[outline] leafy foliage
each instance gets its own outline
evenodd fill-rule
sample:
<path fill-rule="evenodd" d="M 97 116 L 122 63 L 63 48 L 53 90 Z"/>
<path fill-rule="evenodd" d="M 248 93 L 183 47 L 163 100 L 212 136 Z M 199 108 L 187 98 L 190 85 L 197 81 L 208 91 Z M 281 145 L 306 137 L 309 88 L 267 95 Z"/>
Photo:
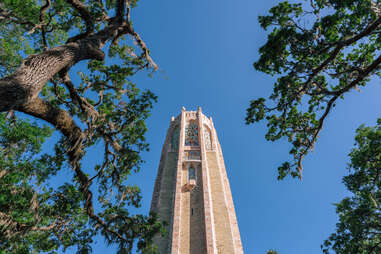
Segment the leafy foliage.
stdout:
<path fill-rule="evenodd" d="M 381 252 L 381 211 L 380 207 L 381 201 L 381 119 L 379 119 L 376 127 L 369 127 L 361 126 L 357 131 L 355 147 L 349 155 L 351 159 L 349 166 L 350 174 L 342 179 L 347 188 L 353 195 L 344 199 L 336 205 L 336 209 L 339 216 L 339 222 L 337 225 L 337 231 L 326 240 L 322 246 L 323 252 L 327 254 L 332 250 L 338 254 L 347 254 L 352 253 L 365 254 L 376 254 Z"/>
<path fill-rule="evenodd" d="M 18 119 L 14 117 L 7 119 L 3 112 L 0 116 L 0 183 L 1 187 L 0 194 L 0 248 L 7 253 L 27 253 L 31 250 L 38 252 L 46 252 L 51 251 L 61 246 L 65 248 L 72 245 L 77 245 L 82 250 L 89 249 L 89 244 L 94 233 L 88 225 L 88 219 L 81 205 L 82 196 L 75 184 L 66 183 L 56 189 L 52 188 L 49 183 L 50 177 L 55 175 L 57 171 L 61 169 L 64 159 L 59 151 L 53 156 L 46 154 L 41 154 L 42 144 L 52 133 L 52 129 L 45 126 L 41 127 L 26 120 Z"/>
<path fill-rule="evenodd" d="M 293 145 L 290 151 L 293 160 L 284 163 L 278 168 L 279 174 L 277 179 L 282 179 L 288 175 L 302 178 L 302 162 L 304 158 L 313 148 L 327 116 L 335 106 L 339 98 L 343 98 L 346 93 L 352 90 L 366 85 L 372 75 L 380 75 L 381 56 L 379 54 L 381 47 L 380 27 L 381 21 L 381 5 L 379 0 L 355 0 L 351 1 L 333 0 L 312 0 L 307 3 L 290 3 L 285 1 L 270 9 L 269 15 L 259 17 L 259 23 L 265 29 L 272 27 L 266 42 L 260 49 L 260 59 L 254 63 L 254 69 L 278 77 L 268 102 L 263 98 L 252 100 L 250 106 L 247 110 L 246 123 L 250 124 L 266 119 L 268 128 L 266 139 L 273 141 L 285 138 Z"/>
<path fill-rule="evenodd" d="M 76 130 L 72 133 L 64 132 L 52 153 L 43 153 L 43 144 L 54 131 L 62 129 L 59 123 L 52 128 L 29 122 L 19 113 L 9 112 L 8 116 L 0 114 L 0 252 L 17 253 L 55 252 L 61 247 L 65 250 L 71 246 L 77 246 L 77 253 L 90 253 L 94 235 L 102 234 L 107 243 L 119 246 L 118 253 L 130 253 L 135 245 L 140 252 L 153 253 L 152 236 L 162 228 L 155 215 L 146 216 L 129 212 L 129 207 L 140 207 L 140 189 L 135 185 L 126 183 L 129 175 L 140 170 L 142 161 L 139 153 L 149 149 L 144 136 L 147 130 L 145 122 L 157 97 L 150 91 L 141 91 L 131 79 L 136 72 L 144 69 L 157 68 L 140 36 L 133 29 L 129 13 L 138 1 L 107 0 L 103 1 L 48 0 L 40 6 L 40 1 L 26 0 L 3 0 L 0 5 L 0 77 L 10 78 L 26 56 L 37 56 L 49 49 L 70 43 L 102 36 L 102 49 L 105 53 L 105 60 L 93 59 L 72 70 L 77 71 L 80 82 L 73 82 L 70 77 L 76 73 L 71 71 L 72 66 L 68 66 L 55 75 L 42 89 L 37 97 L 56 112 L 66 112 L 69 117 L 65 122 Z M 73 168 L 73 179 L 62 179 L 60 187 L 50 184 L 51 177 L 68 167 Z M 94 168 L 83 167 L 87 152 L 91 149 L 96 149 L 100 155 Z M 117 34 L 108 35 L 102 28 L 120 25 Z"/>

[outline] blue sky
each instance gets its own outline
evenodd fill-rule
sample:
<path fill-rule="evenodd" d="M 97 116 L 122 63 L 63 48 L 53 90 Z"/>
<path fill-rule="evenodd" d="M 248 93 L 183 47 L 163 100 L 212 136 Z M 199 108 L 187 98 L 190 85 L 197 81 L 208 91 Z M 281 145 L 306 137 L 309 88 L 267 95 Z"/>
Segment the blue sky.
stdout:
<path fill-rule="evenodd" d="M 200 105 L 205 115 L 212 117 L 221 143 L 231 187 L 244 249 L 247 254 L 265 254 L 268 249 L 276 249 L 281 254 L 321 254 L 320 245 L 334 230 L 337 219 L 333 203 L 340 201 L 347 193 L 341 181 L 342 176 L 347 173 L 348 154 L 354 142 L 355 129 L 361 124 L 375 124 L 381 105 L 379 98 L 381 91 L 379 80 L 373 80 L 362 92 L 353 91 L 343 99 L 329 116 L 313 153 L 306 158 L 304 165 L 304 181 L 289 179 L 282 181 L 276 181 L 276 168 L 284 161 L 288 159 L 288 145 L 285 140 L 272 143 L 263 139 L 266 129 L 264 123 L 248 126 L 244 124 L 245 112 L 251 99 L 268 96 L 272 89 L 273 77 L 255 71 L 251 64 L 258 58 L 258 49 L 265 42 L 266 34 L 259 26 L 256 16 L 264 14 L 279 1 L 229 0 L 155 1 L 141 0 L 132 13 L 135 28 L 149 46 L 153 58 L 161 69 L 150 78 L 144 72 L 134 77 L 138 87 L 151 89 L 159 98 L 148 121 L 147 139 L 152 150 L 142 155 L 146 162 L 138 175 L 131 178 L 131 182 L 135 181 L 142 188 L 143 200 L 142 214 L 148 212 L 162 146 L 171 116 L 179 115 L 182 105 L 188 110 L 194 110 Z M 109 249 L 100 238 L 94 248 L 94 254 L 107 253 Z"/>

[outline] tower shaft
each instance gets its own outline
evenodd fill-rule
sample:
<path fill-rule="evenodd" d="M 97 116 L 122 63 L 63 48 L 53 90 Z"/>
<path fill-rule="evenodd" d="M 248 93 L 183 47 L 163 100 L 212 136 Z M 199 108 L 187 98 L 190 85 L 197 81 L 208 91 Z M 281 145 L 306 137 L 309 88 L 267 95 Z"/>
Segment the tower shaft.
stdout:
<path fill-rule="evenodd" d="M 179 117 L 172 118 L 166 137 L 162 152 L 151 205 L 151 210 L 159 215 L 160 220 L 166 222 L 167 236 L 155 236 L 155 241 L 161 254 L 243 254 L 242 246 L 231 193 L 224 162 L 222 152 L 212 120 L 203 115 L 200 108 L 196 111 L 186 111 L 184 107 Z"/>

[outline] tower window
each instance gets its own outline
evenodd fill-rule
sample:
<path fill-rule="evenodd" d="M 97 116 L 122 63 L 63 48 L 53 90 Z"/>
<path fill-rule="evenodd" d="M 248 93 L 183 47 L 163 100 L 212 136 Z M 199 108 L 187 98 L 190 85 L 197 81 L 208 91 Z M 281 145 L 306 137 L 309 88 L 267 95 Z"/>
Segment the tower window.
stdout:
<path fill-rule="evenodd" d="M 198 126 L 196 122 L 191 122 L 186 126 L 185 131 L 185 145 L 188 146 L 197 146 L 199 145 L 198 140 Z"/>
<path fill-rule="evenodd" d="M 190 166 L 188 172 L 188 180 L 194 180 L 196 179 L 196 175 L 195 168 L 192 166 Z"/>

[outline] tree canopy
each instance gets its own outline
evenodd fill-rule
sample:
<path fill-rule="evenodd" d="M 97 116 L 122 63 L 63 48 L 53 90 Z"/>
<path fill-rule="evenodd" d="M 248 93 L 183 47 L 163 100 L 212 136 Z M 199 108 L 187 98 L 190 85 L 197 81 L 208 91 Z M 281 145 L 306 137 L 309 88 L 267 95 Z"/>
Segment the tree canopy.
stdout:
<path fill-rule="evenodd" d="M 285 138 L 293 145 L 289 152 L 292 159 L 282 164 L 278 169 L 279 173 L 278 178 L 282 179 L 287 175 L 302 178 L 302 163 L 304 158 L 313 148 L 323 127 L 328 114 L 332 111 L 336 104 L 349 92 L 367 85 L 372 76 L 380 75 L 381 54 L 379 54 L 381 46 L 381 9 L 380 1 L 372 0 L 312 0 L 307 2 L 297 3 L 282 2 L 270 9 L 269 15 L 259 17 L 259 23 L 265 29 L 271 29 L 266 42 L 259 50 L 260 58 L 253 64 L 256 70 L 275 76 L 278 80 L 274 83 L 273 91 L 268 100 L 261 98 L 254 99 L 247 110 L 246 123 L 250 124 L 266 119 L 268 130 L 265 139 L 273 141 Z"/>
<path fill-rule="evenodd" d="M 36 1 L 32 0 L 3 0 L 0 4 L 0 113 L 0 148 L 0 253 L 35 253 L 40 252 L 55 253 L 60 248 L 76 247 L 78 253 L 89 253 L 94 236 L 98 234 L 103 235 L 107 243 L 117 245 L 119 253 L 130 253 L 135 246 L 141 252 L 155 252 L 150 248 L 152 236 L 162 228 L 154 215 L 148 216 L 132 213 L 128 207 L 140 207 L 139 187 L 127 182 L 128 176 L 140 169 L 142 160 L 139 152 L 149 149 L 144 136 L 146 129 L 145 122 L 157 97 L 149 91 L 141 91 L 130 78 L 137 72 L 143 70 L 153 71 L 157 68 L 144 41 L 134 29 L 131 20 L 131 13 L 136 4 L 137 0 L 107 0 L 103 1 L 59 0 Z M 85 157 L 89 150 L 96 148 L 99 153 L 98 163 L 92 169 L 87 167 Z M 51 183 L 51 178 L 68 168 L 72 171 L 70 179 L 60 179 L 59 187 Z M 49 138 L 57 142 L 50 152 L 43 148 L 43 143 Z M 55 131 L 60 133 L 59 138 L 50 138 Z M 79 62 L 84 62 L 77 68 Z"/>
<path fill-rule="evenodd" d="M 339 222 L 336 226 L 337 230 L 326 240 L 322 246 L 323 252 L 327 254 L 333 252 L 339 254 L 348 254 L 352 253 L 367 254 L 376 254 L 381 252 L 381 210 L 380 206 L 381 202 L 381 119 L 379 119 L 376 127 L 371 127 L 361 126 L 357 131 L 355 146 L 352 150 L 349 155 L 351 159 L 349 166 L 350 174 L 343 178 L 343 182 L 352 195 L 344 199 L 336 205 L 336 209 L 339 216 Z"/>
<path fill-rule="evenodd" d="M 359 90 L 368 84 L 372 77 L 380 76 L 381 50 L 381 2 L 377 0 L 313 0 L 300 3 L 282 2 L 270 9 L 269 15 L 259 17 L 259 22 L 263 29 L 272 28 L 265 43 L 259 50 L 260 58 L 253 64 L 256 70 L 275 76 L 277 80 L 273 86 L 273 91 L 268 100 L 261 98 L 252 100 L 247 110 L 246 123 L 250 124 L 263 120 L 267 122 L 268 130 L 265 139 L 273 141 L 285 138 L 291 143 L 291 161 L 284 162 L 278 169 L 278 179 L 282 179 L 288 175 L 302 178 L 303 159 L 312 150 L 325 123 L 326 119 L 340 99 L 344 98 L 347 93 L 355 89 Z M 351 159 L 349 166 L 350 174 L 343 178 L 343 182 L 352 195 L 335 205 L 339 220 L 335 231 L 321 246 L 323 253 L 351 254 L 349 253 L 374 254 L 381 252 L 381 212 L 380 208 L 381 196 L 380 188 L 381 184 L 381 119 L 376 127 L 361 126 L 357 131 L 355 147 L 349 155 Z"/>

